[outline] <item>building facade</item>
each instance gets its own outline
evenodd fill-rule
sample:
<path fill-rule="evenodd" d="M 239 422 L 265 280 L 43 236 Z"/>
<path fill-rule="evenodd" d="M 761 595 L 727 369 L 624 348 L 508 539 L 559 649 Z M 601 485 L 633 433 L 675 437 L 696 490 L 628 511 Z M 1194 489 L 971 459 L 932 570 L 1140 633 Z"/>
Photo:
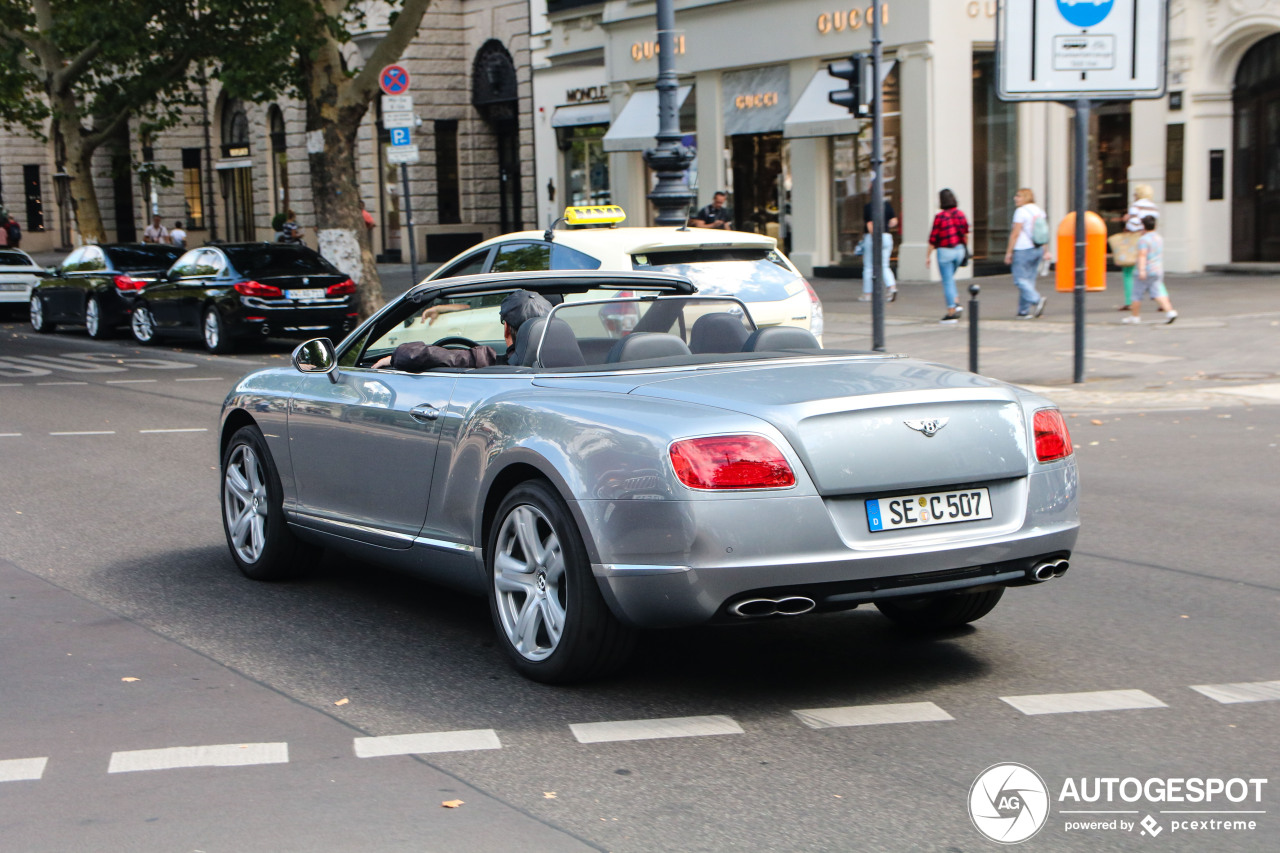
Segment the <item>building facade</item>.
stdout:
<path fill-rule="evenodd" d="M 846 84 L 826 74 L 827 62 L 870 50 L 869 6 L 848 6 L 824 0 L 685 0 L 676 4 L 676 67 L 681 79 L 681 125 L 699 158 L 692 174 L 700 206 L 719 188 L 730 192 L 736 227 L 778 236 L 805 273 L 841 274 L 860 262 L 854 255 L 870 190 L 870 127 L 827 102 L 827 93 Z M 1167 98 L 1098 105 L 1090 119 L 1089 204 L 1116 228 L 1136 185 L 1150 184 L 1162 209 L 1169 270 L 1194 271 L 1219 263 L 1280 259 L 1280 0 L 1171 0 Z M 901 276 L 926 279 L 927 238 L 941 188 L 952 188 L 972 223 L 976 270 L 998 269 L 1007 242 L 1016 188 L 1030 186 L 1055 221 L 1072 207 L 1072 111 L 1056 103 L 1005 103 L 996 96 L 996 0 L 890 0 L 882 6 L 885 191 L 902 219 L 894 250 Z M 540 223 L 548 220 L 573 199 L 609 200 L 626 208 L 633 224 L 651 217 L 646 199 L 652 180 L 641 156 L 657 129 L 655 5 L 631 0 L 547 0 L 547 25 L 535 28 L 533 53 Z"/>
<path fill-rule="evenodd" d="M 407 167 L 418 257 L 444 259 L 479 240 L 530 225 L 535 219 L 532 108 L 528 4 L 523 0 L 437 0 L 426 13 L 418 34 L 399 61 L 411 74 L 410 92 L 420 124 L 411 133 L 420 151 L 420 162 Z M 187 225 L 189 245 L 212 240 L 272 240 L 275 216 L 293 208 L 311 246 L 316 245 L 303 104 L 287 98 L 259 105 L 228 98 L 213 81 L 199 88 L 201 106 L 191 110 L 184 124 L 144 139 L 134 121 L 115 143 L 96 152 L 94 174 L 108 239 L 137 240 L 155 211 L 167 227 L 180 220 Z M 69 248 L 78 243 L 64 180 L 53 144 L 10 130 L 0 133 L 0 203 L 17 216 L 25 231 L 23 247 L 35 251 Z M 386 161 L 390 132 L 382 127 L 380 99 L 374 100 L 360 129 L 358 151 L 362 200 L 374 218 L 373 249 L 383 260 L 408 260 L 401 168 Z M 361 67 L 363 56 L 386 31 L 387 5 L 369 2 L 365 31 L 348 44 L 348 67 Z"/>

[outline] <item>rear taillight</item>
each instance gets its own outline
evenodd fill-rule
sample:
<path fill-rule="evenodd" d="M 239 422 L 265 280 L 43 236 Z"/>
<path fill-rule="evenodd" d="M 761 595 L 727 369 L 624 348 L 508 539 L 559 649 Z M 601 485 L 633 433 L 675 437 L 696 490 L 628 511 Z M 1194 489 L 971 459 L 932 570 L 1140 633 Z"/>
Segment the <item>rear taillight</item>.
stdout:
<path fill-rule="evenodd" d="M 1067 427 L 1059 409 L 1042 409 L 1034 412 L 1033 423 L 1036 457 L 1039 462 L 1048 462 L 1064 458 L 1072 454 L 1073 448 Z"/>
<path fill-rule="evenodd" d="M 795 483 L 795 475 L 779 448 L 766 438 L 754 435 L 730 435 L 706 437 L 677 441 L 670 446 L 669 454 L 676 476 L 686 486 L 696 489 L 755 489 L 792 487 Z"/>
<path fill-rule="evenodd" d="M 357 289 L 353 280 L 348 279 L 340 283 L 332 285 L 326 288 L 326 295 L 331 297 L 347 295 L 355 293 Z"/>
<path fill-rule="evenodd" d="M 144 289 L 147 283 L 136 279 L 124 274 L 114 276 L 114 283 L 117 289 L 123 291 L 135 291 Z"/>
<path fill-rule="evenodd" d="M 824 314 L 822 304 L 815 290 L 812 286 L 806 279 L 802 278 L 801 280 L 807 290 L 811 302 L 810 323 L 810 332 L 816 337 L 822 337 L 824 329 Z"/>
<path fill-rule="evenodd" d="M 237 283 L 233 286 L 235 291 L 243 295 L 264 298 L 283 298 L 283 291 L 278 287 L 271 285 L 266 285 L 255 281 L 250 280 Z"/>

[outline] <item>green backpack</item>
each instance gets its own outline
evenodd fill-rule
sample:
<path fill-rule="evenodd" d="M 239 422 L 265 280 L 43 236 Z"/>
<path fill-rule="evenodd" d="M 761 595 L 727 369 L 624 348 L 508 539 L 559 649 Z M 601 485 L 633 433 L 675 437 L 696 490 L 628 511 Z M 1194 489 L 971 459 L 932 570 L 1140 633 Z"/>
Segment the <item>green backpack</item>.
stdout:
<path fill-rule="evenodd" d="M 1033 223 L 1031 236 L 1033 244 L 1038 247 L 1046 244 L 1050 238 L 1050 232 L 1048 220 L 1046 215 L 1042 213 L 1035 219 Z"/>

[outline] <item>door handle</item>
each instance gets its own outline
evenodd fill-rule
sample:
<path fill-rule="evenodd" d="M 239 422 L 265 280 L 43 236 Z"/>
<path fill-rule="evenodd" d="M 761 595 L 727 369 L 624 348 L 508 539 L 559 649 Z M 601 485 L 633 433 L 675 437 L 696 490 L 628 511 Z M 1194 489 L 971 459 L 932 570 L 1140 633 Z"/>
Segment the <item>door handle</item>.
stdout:
<path fill-rule="evenodd" d="M 424 403 L 411 408 L 409 411 L 410 416 L 415 420 L 421 422 L 428 422 L 436 420 L 441 415 L 440 408 Z"/>

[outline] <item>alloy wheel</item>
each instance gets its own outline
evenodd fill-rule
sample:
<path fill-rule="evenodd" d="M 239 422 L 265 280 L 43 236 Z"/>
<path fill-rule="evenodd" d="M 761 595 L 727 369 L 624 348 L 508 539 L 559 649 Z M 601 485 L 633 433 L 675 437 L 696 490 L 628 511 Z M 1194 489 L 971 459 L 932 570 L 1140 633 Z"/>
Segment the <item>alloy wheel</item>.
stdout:
<path fill-rule="evenodd" d="M 136 339 L 141 342 L 146 343 L 151 341 L 155 335 L 154 321 L 147 307 L 139 307 L 133 310 L 131 321 L 131 329 Z"/>
<path fill-rule="evenodd" d="M 33 296 L 30 301 L 30 322 L 33 328 L 37 330 L 41 330 L 43 325 L 43 312 L 42 299 L 38 296 Z"/>
<path fill-rule="evenodd" d="M 207 348 L 211 351 L 217 351 L 221 338 L 221 332 L 220 323 L 215 309 L 211 308 L 205 314 L 203 329 L 204 338 Z"/>
<path fill-rule="evenodd" d="M 86 330 L 91 337 L 98 337 L 100 329 L 101 319 L 101 310 L 97 298 L 90 298 L 86 304 L 85 315 Z"/>
<path fill-rule="evenodd" d="M 249 564 L 257 562 L 265 548 L 268 505 L 266 479 L 260 462 L 250 445 L 241 444 L 234 450 L 228 462 L 224 476 L 223 503 L 231 545 L 240 559 Z"/>
<path fill-rule="evenodd" d="M 528 504 L 519 504 L 503 519 L 497 538 L 497 548 L 494 558 L 494 580 L 499 620 L 509 642 L 523 658 L 533 661 L 544 660 L 555 651 L 565 628 L 567 600 L 567 579 L 564 556 L 559 536 L 548 518 L 537 508 Z"/>

